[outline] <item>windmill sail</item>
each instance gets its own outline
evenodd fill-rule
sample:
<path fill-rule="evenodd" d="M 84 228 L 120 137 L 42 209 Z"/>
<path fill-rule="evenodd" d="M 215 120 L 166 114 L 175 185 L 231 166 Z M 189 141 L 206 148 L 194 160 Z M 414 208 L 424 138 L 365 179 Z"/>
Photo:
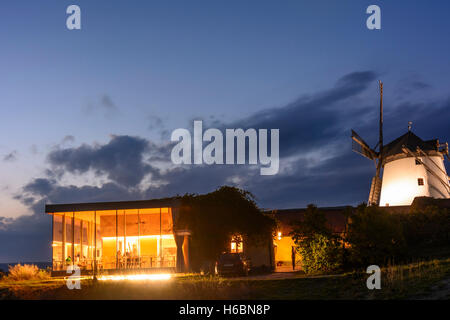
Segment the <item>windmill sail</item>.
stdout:
<path fill-rule="evenodd" d="M 353 130 L 351 130 L 352 134 L 352 150 L 357 153 L 358 153 L 367 158 L 371 160 L 377 159 L 377 155 L 375 151 L 371 149 L 365 141 Z"/>

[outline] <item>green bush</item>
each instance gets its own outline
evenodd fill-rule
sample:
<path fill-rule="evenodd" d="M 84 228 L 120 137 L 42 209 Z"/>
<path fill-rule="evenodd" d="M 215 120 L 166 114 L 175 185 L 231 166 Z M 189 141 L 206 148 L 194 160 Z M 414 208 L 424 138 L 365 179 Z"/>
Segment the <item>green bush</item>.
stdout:
<path fill-rule="evenodd" d="M 309 205 L 301 221 L 292 225 L 293 229 L 291 235 L 297 247 L 297 251 L 302 257 L 302 265 L 305 272 L 332 271 L 341 268 L 367 267 L 372 264 L 384 266 L 393 261 L 399 262 L 413 261 L 424 256 L 428 257 L 430 249 L 434 249 L 450 245 L 450 210 L 431 205 L 411 206 L 410 213 L 396 213 L 379 207 L 362 204 L 353 210 L 349 210 L 344 213 L 349 219 L 343 235 L 339 236 L 333 234 L 327 224 L 324 212 L 313 205 Z M 346 244 L 345 249 L 341 248 L 342 242 Z"/>
<path fill-rule="evenodd" d="M 328 237 L 320 234 L 315 234 L 311 238 L 305 239 L 299 243 L 297 250 L 302 257 L 301 264 L 302 268 L 306 273 L 327 272 L 332 272 L 341 268 L 343 259 L 343 247 L 337 239 Z"/>
<path fill-rule="evenodd" d="M 291 235 L 296 245 L 296 251 L 301 255 L 301 264 L 302 268 L 306 273 L 327 272 L 332 272 L 341 268 L 343 264 L 343 257 L 344 251 L 339 237 L 335 235 L 327 224 L 327 220 L 325 214 L 314 205 L 309 204 L 302 220 L 294 224 Z"/>

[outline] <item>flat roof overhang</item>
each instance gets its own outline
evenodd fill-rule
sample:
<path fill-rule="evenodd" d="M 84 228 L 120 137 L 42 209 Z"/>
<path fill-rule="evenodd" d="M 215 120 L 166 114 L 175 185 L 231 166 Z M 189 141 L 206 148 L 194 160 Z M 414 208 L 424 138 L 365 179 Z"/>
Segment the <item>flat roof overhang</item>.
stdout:
<path fill-rule="evenodd" d="M 45 213 L 66 212 L 95 211 L 108 210 L 140 209 L 153 208 L 180 207 L 181 201 L 176 198 L 167 198 L 165 199 L 142 200 L 132 201 L 104 202 L 81 203 L 59 204 L 45 204 Z"/>

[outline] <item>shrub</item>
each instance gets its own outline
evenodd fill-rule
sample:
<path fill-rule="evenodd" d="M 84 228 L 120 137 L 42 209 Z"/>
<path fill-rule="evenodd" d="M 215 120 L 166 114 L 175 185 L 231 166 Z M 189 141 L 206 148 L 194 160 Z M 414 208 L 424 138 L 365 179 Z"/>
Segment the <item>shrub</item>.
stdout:
<path fill-rule="evenodd" d="M 8 279 L 16 281 L 25 280 L 42 280 L 46 279 L 50 276 L 48 272 L 44 270 L 40 270 L 36 265 L 30 265 L 26 264 L 24 265 L 18 264 L 16 265 L 11 267 L 10 265 L 9 270 Z"/>
<path fill-rule="evenodd" d="M 340 243 L 337 239 L 328 237 L 320 234 L 315 234 L 311 238 L 305 239 L 299 243 L 297 250 L 302 257 L 301 264 L 303 269 L 306 273 L 325 272 L 332 272 L 342 268 L 343 253 L 343 249 Z"/>
<path fill-rule="evenodd" d="M 362 205 L 357 208 L 356 213 L 351 216 L 348 233 L 346 240 L 350 245 L 349 249 L 350 253 L 350 259 L 354 265 L 367 265 L 372 264 L 383 265 L 394 258 L 398 258 L 405 247 L 405 241 L 403 235 L 403 230 L 401 222 L 398 217 L 376 207 Z"/>
<path fill-rule="evenodd" d="M 401 216 L 404 227 L 405 240 L 407 241 L 408 245 L 412 247 L 417 246 L 440 245 L 448 245 L 450 241 L 450 211 L 445 208 L 440 208 L 433 206 L 427 206 L 424 208 L 411 208 L 411 213 L 407 215 Z"/>
<path fill-rule="evenodd" d="M 327 220 L 325 214 L 314 205 L 310 204 L 305 212 L 302 221 L 294 224 L 291 235 L 296 245 L 296 249 L 301 257 L 301 264 L 303 269 L 306 273 L 323 272 L 331 272 L 341 268 L 343 260 L 343 253 L 344 249 L 341 246 L 340 238 L 334 234 L 327 224 Z"/>

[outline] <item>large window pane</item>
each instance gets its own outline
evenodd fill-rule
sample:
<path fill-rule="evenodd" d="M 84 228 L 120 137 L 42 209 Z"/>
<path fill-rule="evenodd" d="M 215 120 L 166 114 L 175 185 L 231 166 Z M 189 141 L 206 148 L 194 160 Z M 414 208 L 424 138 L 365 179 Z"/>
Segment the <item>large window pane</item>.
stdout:
<path fill-rule="evenodd" d="M 100 216 L 100 220 L 102 255 L 102 267 L 105 269 L 116 269 L 117 240 L 116 235 L 116 210 L 110 210 L 108 211 L 100 211 L 96 214 Z"/>
<path fill-rule="evenodd" d="M 65 235 L 66 233 L 65 242 L 65 255 L 64 259 L 66 263 L 66 265 L 68 265 L 72 264 L 73 260 L 72 241 L 73 243 L 73 229 L 72 220 L 73 214 L 71 213 L 65 213 Z"/>
<path fill-rule="evenodd" d="M 58 271 L 63 269 L 63 246 L 62 242 L 63 238 L 63 223 L 62 225 L 63 220 L 62 216 L 58 214 L 53 214 L 53 231 L 52 256 L 53 254 L 52 261 L 52 267 L 54 271 Z"/>
<path fill-rule="evenodd" d="M 75 217 L 74 222 L 74 261 L 78 266 L 81 262 L 81 258 L 82 260 L 81 253 L 81 221 Z"/>

